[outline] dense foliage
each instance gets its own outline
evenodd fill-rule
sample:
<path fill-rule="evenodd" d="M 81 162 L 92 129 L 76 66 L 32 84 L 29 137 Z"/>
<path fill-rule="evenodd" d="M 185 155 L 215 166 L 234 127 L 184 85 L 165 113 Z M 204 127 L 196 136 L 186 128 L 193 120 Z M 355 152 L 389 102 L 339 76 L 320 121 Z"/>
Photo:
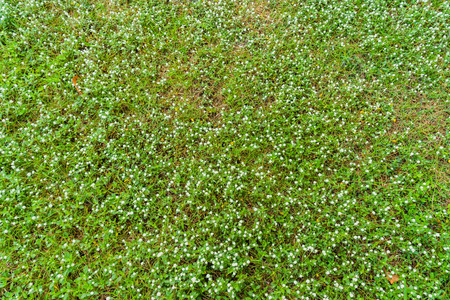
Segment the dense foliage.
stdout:
<path fill-rule="evenodd" d="M 141 297 L 145 299 L 444 299 L 450 298 L 450 227 L 448 211 L 450 200 L 450 1 L 325 1 L 176 0 L 130 1 L 0 0 L 0 286 L 1 298 L 127 299 Z"/>

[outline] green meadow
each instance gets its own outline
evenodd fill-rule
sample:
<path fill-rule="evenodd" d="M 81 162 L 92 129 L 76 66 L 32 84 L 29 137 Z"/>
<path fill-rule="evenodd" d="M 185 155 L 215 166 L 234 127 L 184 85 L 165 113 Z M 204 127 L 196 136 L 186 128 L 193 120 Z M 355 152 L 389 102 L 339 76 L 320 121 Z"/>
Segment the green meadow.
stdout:
<path fill-rule="evenodd" d="M 450 299 L 450 1 L 319 0 L 166 0 L 0 0 L 0 299 L 436 299 Z"/>

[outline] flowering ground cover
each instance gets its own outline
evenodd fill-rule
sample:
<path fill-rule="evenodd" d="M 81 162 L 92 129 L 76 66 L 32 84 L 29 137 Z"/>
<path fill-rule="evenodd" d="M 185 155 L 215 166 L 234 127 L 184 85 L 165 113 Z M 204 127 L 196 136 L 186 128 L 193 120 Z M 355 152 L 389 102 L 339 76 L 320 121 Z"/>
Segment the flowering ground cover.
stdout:
<path fill-rule="evenodd" d="M 0 298 L 5 299 L 390 299 L 450 299 L 450 53 L 450 1 L 315 0 L 299 1 L 107 0 L 0 0 Z"/>

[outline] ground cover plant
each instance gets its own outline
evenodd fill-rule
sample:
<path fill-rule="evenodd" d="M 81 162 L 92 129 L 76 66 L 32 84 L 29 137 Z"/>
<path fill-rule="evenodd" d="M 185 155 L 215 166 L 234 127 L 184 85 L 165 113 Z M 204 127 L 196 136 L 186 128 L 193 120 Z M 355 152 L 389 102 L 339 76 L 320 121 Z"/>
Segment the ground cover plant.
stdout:
<path fill-rule="evenodd" d="M 0 0 L 0 297 L 22 299 L 448 299 L 450 295 L 450 244 L 448 211 L 450 200 L 450 1 L 312 0 L 124 1 Z"/>

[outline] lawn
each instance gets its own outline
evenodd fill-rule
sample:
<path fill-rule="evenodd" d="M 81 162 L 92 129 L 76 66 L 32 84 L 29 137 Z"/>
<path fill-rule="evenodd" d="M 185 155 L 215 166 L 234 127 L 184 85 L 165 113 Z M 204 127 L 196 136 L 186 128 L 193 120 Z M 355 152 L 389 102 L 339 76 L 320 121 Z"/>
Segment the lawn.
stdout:
<path fill-rule="evenodd" d="M 0 0 L 0 298 L 5 299 L 426 299 L 450 299 L 450 1 L 315 0 L 239 0 L 128 0 Z"/>

